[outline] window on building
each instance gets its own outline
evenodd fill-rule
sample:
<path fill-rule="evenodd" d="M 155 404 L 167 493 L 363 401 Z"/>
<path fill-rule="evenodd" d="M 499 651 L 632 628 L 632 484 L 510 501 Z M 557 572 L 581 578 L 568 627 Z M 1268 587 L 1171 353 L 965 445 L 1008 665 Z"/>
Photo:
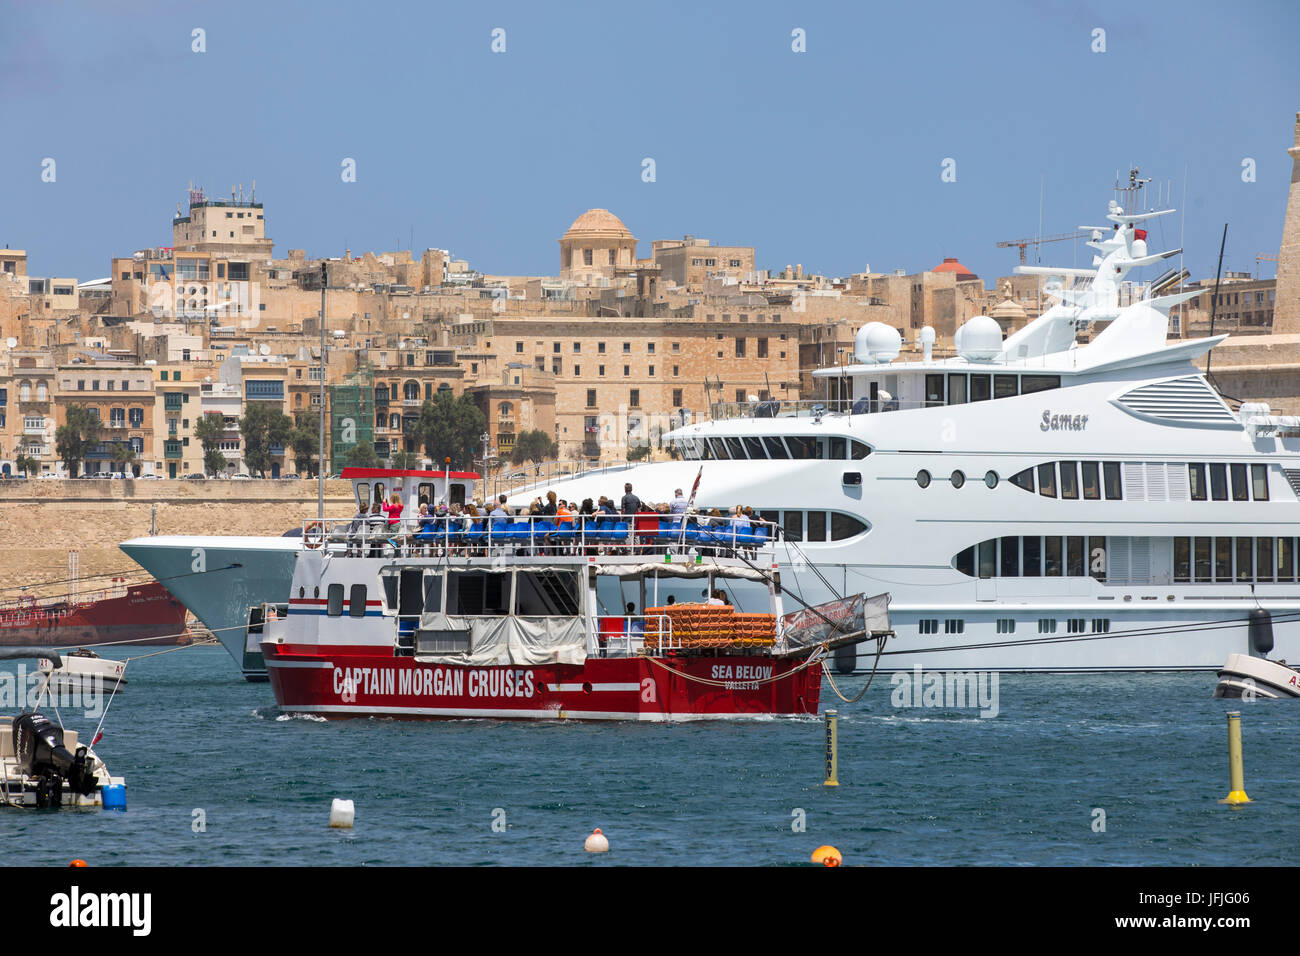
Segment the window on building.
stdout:
<path fill-rule="evenodd" d="M 587 407 L 596 407 L 597 403 L 597 389 L 587 389 Z"/>
<path fill-rule="evenodd" d="M 639 389 L 630 389 L 629 398 L 629 403 L 631 407 L 640 407 L 640 396 Z"/>

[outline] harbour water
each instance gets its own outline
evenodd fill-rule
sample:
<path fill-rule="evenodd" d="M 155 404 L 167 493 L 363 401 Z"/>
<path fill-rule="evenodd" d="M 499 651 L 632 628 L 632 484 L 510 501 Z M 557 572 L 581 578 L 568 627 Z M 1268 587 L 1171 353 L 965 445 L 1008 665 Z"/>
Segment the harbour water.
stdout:
<path fill-rule="evenodd" d="M 819 718 L 664 724 L 323 721 L 278 716 L 268 684 L 245 684 L 220 648 L 199 647 L 134 662 L 108 716 L 98 752 L 128 784 L 128 811 L 4 811 L 0 824 L 13 863 L 62 865 L 78 857 L 93 865 L 781 865 L 803 863 L 821 843 L 840 847 L 847 865 L 1290 865 L 1300 852 L 1300 801 L 1291 746 L 1300 718 L 1300 703 L 1213 701 L 1214 674 L 1083 676 L 1002 675 L 996 717 L 981 718 L 976 709 L 898 708 L 889 677 L 880 677 L 860 703 L 839 705 L 839 788 L 823 788 L 823 724 Z M 1218 804 L 1228 790 L 1225 711 L 1244 714 L 1246 789 L 1255 802 L 1239 810 Z M 356 829 L 329 830 L 326 821 L 333 796 L 356 800 Z M 598 858 L 582 852 L 583 837 L 598 825 L 610 837 L 612 853 Z M 844 678 L 840 688 L 855 693 L 862 679 Z M 67 723 L 89 732 L 78 715 Z"/>

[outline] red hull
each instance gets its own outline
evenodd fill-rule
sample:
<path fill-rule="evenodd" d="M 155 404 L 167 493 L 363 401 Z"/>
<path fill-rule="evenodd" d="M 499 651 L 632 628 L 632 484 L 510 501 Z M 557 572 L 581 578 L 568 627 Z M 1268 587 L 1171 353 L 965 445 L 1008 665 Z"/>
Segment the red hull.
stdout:
<path fill-rule="evenodd" d="M 403 718 L 585 719 L 665 720 L 765 715 L 816 715 L 820 701 L 821 663 L 800 669 L 800 661 L 753 656 L 592 658 L 581 665 L 500 666 L 476 667 L 416 663 L 411 657 L 376 656 L 372 648 L 311 648 L 265 643 L 263 652 L 276 700 L 282 710 L 331 717 L 384 716 Z"/>
<path fill-rule="evenodd" d="M 128 587 L 124 596 L 87 601 L 65 600 L 11 604 L 0 608 L 0 646 L 56 646 L 102 644 L 128 641 L 141 644 L 183 644 L 191 639 L 186 630 L 186 609 L 158 582 Z"/>

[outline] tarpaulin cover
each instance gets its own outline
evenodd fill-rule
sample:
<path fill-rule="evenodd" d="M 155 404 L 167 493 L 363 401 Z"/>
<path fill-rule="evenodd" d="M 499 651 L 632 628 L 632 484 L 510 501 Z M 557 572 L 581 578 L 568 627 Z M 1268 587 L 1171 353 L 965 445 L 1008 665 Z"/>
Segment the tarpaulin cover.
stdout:
<path fill-rule="evenodd" d="M 439 655 L 417 654 L 415 659 L 422 663 L 457 664 L 472 666 L 562 664 L 583 664 L 587 655 L 586 620 L 580 617 L 531 617 L 499 616 L 485 617 L 451 616 L 441 613 L 426 612 L 421 618 L 420 629 L 435 631 L 468 631 L 470 635 L 470 649 L 468 653 Z"/>

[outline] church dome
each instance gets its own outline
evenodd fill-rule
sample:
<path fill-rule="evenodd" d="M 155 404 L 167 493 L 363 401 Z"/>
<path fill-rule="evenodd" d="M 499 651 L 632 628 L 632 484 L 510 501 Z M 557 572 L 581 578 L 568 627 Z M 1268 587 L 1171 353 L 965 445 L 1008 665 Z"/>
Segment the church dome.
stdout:
<path fill-rule="evenodd" d="M 566 239 L 598 236 L 606 238 L 632 238 L 632 233 L 616 215 L 603 208 L 594 208 L 586 211 L 573 222 L 562 238 Z"/>
<path fill-rule="evenodd" d="M 938 273 L 952 272 L 956 274 L 957 281 L 964 281 L 978 278 L 975 274 L 959 262 L 957 258 L 951 257 L 946 257 L 940 265 L 935 267 L 932 271 Z"/>

